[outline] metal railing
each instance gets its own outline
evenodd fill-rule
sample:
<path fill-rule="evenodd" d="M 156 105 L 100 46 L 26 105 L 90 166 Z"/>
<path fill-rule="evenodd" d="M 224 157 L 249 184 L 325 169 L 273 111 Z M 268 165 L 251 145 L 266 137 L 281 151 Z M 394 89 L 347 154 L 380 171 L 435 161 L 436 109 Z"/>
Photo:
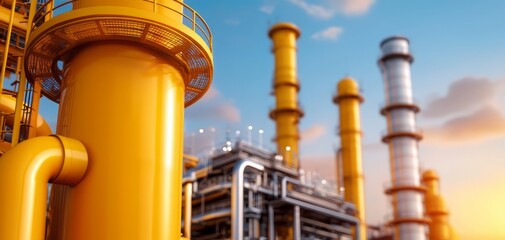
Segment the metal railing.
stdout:
<path fill-rule="evenodd" d="M 172 1 L 180 5 L 180 9 L 168 6 L 162 3 L 157 2 L 157 0 L 142 0 L 146 2 L 153 4 L 152 13 L 159 13 L 159 9 L 165 9 L 177 14 L 183 17 L 182 24 L 191 29 L 198 35 L 207 43 L 209 48 L 211 52 L 213 51 L 212 36 L 211 30 L 208 25 L 202 17 L 193 9 L 186 4 L 176 0 Z M 74 2 L 78 2 L 80 0 L 68 0 L 60 4 L 49 7 L 52 8 L 47 10 L 48 6 L 52 6 L 54 0 L 49 0 L 40 6 L 35 15 L 32 27 L 32 31 L 39 27 L 45 21 L 47 16 L 51 16 L 59 9 Z M 184 19 L 189 20 L 184 22 Z"/>
<path fill-rule="evenodd" d="M 196 11 L 186 4 L 177 0 L 172 0 L 181 6 L 182 10 L 175 9 L 158 2 L 155 0 L 143 0 L 153 4 L 153 12 L 158 14 L 158 7 L 164 8 L 182 16 L 185 19 L 189 20 L 189 23 L 187 23 L 183 20 L 183 24 L 191 29 L 206 41 L 208 45 L 211 52 L 213 51 L 212 40 L 212 36 L 211 31 L 208 25 L 202 17 Z M 187 10 L 190 14 L 184 14 Z"/>

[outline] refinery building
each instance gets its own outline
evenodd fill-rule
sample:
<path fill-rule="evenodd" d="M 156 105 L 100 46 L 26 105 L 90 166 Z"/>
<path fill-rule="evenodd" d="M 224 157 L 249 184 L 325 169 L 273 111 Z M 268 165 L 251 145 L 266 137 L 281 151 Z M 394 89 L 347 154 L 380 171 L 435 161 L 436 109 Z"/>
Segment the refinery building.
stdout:
<path fill-rule="evenodd" d="M 387 121 L 387 130 L 382 139 L 389 149 L 390 181 L 384 191 L 389 200 L 392 213 L 386 224 L 377 226 L 367 223 L 365 207 L 364 174 L 362 164 L 362 130 L 360 120 L 360 105 L 365 99 L 356 81 L 348 76 L 331 86 L 335 94 L 332 100 L 339 115 L 337 136 L 340 140 L 340 148 L 335 154 L 337 184 L 323 186 L 301 169 L 299 121 L 305 116 L 297 96 L 303 84 L 297 77 L 297 42 L 302 30 L 289 22 L 273 24 L 265 34 L 271 40 L 274 63 L 272 82 L 273 109 L 264 113 L 275 123 L 274 152 L 249 141 L 228 138 L 223 145 L 217 145 L 203 157 L 183 151 L 184 109 L 203 97 L 211 85 L 214 69 L 212 32 L 202 16 L 181 0 L 2 0 L 0 8 L 0 48 L 2 52 L 0 111 L 0 187 L 5 193 L 0 199 L 0 239 L 11 240 L 169 239 L 222 240 L 387 240 L 448 240 L 459 239 L 448 221 L 449 213 L 439 190 L 439 177 L 434 170 L 422 171 L 419 166 L 418 145 L 424 136 L 416 124 L 416 115 L 420 110 L 413 98 L 410 67 L 414 60 L 407 37 L 391 36 L 378 43 L 378 69 L 383 75 L 385 102 L 380 111 Z M 40 97 L 46 97 L 59 105 L 57 132 L 52 132 L 47 122 L 39 113 Z M 108 116 L 99 120 L 95 116 Z"/>

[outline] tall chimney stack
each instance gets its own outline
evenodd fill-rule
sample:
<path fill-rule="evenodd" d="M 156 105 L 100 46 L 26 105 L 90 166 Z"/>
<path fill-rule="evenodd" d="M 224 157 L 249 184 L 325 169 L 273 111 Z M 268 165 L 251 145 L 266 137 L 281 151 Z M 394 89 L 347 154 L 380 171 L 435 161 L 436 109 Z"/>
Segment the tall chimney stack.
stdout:
<path fill-rule="evenodd" d="M 283 156 L 285 164 L 294 168 L 299 168 L 299 163 L 298 159 L 299 153 L 299 131 L 298 127 L 299 119 L 303 116 L 303 112 L 298 104 L 298 98 L 297 94 L 300 87 L 297 77 L 296 54 L 296 41 L 300 34 L 300 30 L 294 25 L 290 23 L 279 23 L 270 28 L 269 35 L 273 42 L 273 47 L 272 51 L 275 59 L 275 63 L 273 87 L 273 91 L 276 101 L 275 107 L 270 113 L 270 117 L 276 122 L 276 135 L 274 139 L 277 143 L 277 152 Z"/>
<path fill-rule="evenodd" d="M 383 138 L 383 142 L 389 145 L 390 157 L 391 185 L 384 191 L 391 196 L 393 208 L 393 219 L 391 223 L 395 230 L 395 239 L 407 240 L 425 240 L 427 220 L 423 217 L 423 197 L 425 188 L 421 186 L 418 153 L 418 142 L 423 138 L 416 126 L 415 114 L 420 110 L 414 102 L 412 95 L 410 67 L 413 59 L 409 51 L 409 42 L 407 38 L 395 36 L 383 40 L 381 44 L 382 56 L 379 61 L 384 81 L 386 102 L 380 113 L 387 118 L 387 133 Z"/>
<path fill-rule="evenodd" d="M 432 170 L 428 170 L 423 172 L 422 177 L 422 183 L 427 189 L 426 191 L 424 205 L 425 203 L 426 214 L 430 219 L 431 221 L 429 225 L 429 236 L 430 240 L 454 240 L 459 239 L 457 235 L 454 230 L 449 223 L 449 212 L 447 208 L 444 200 L 440 192 L 439 182 L 439 178 L 436 172 Z"/>
<path fill-rule="evenodd" d="M 364 189 L 362 164 L 361 137 L 362 135 L 360 123 L 360 113 L 359 105 L 364 100 L 360 93 L 358 84 L 352 78 L 344 78 L 338 83 L 337 90 L 337 95 L 333 98 L 334 103 L 339 104 L 339 119 L 340 124 L 339 133 L 341 140 L 341 153 L 343 173 L 344 194 L 345 200 L 351 202 L 356 206 L 357 216 L 360 221 L 360 227 L 354 231 L 360 231 L 360 235 L 362 239 L 367 239 L 366 234 L 365 211 Z"/>

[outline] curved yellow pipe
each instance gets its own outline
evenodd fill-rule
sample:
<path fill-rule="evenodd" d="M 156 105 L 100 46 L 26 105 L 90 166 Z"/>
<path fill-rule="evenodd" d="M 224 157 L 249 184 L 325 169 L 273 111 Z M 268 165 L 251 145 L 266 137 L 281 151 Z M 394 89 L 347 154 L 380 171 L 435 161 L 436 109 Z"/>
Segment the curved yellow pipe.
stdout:
<path fill-rule="evenodd" d="M 16 101 L 16 100 L 13 96 L 5 94 L 1 94 L 0 97 L 0 112 L 7 113 L 13 113 L 15 109 Z M 36 136 L 47 136 L 52 134 L 52 131 L 49 125 L 45 120 L 40 114 L 37 114 Z M 6 117 L 6 123 L 8 126 L 12 126 L 13 124 L 14 119 L 14 115 L 10 115 Z"/>
<path fill-rule="evenodd" d="M 83 144 L 76 140 L 60 136 L 50 136 L 33 138 L 22 142 L 5 153 L 0 159 L 0 188 L 4 197 L 0 197 L 0 239 L 25 240 L 40 240 L 44 239 L 48 182 L 70 185 L 76 185 L 85 174 L 87 166 L 87 153 Z"/>

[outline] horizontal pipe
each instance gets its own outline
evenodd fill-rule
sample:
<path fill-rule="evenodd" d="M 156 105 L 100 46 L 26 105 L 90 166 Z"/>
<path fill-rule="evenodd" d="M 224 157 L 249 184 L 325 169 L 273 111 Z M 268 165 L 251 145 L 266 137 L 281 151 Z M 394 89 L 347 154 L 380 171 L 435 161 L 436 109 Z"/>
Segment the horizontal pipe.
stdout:
<path fill-rule="evenodd" d="M 228 217 L 231 215 L 231 211 L 230 208 L 225 208 L 227 209 L 223 209 L 210 212 L 207 212 L 203 214 L 192 217 L 192 223 L 200 223 L 214 219 L 226 217 Z"/>
<path fill-rule="evenodd" d="M 287 194 L 288 190 L 287 189 L 287 183 L 289 182 L 301 185 L 305 185 L 294 179 L 286 177 L 284 177 L 281 182 L 282 189 L 281 192 L 281 199 L 294 205 L 300 206 L 304 208 L 314 210 L 312 211 L 317 211 L 321 213 L 328 213 L 328 212 L 325 208 L 315 205 L 298 200 L 288 197 Z M 342 213 L 338 213 L 335 216 L 354 225 L 357 228 L 359 228 L 360 221 L 355 217 L 346 215 Z M 356 231 L 356 234 L 355 239 L 357 240 L 361 239 L 360 232 L 361 231 Z"/>
<path fill-rule="evenodd" d="M 67 185 L 76 185 L 83 177 L 87 168 L 87 153 L 83 144 L 76 140 L 60 136 L 52 135 L 53 136 L 38 137 L 22 142 L 5 153 L 0 159 L 0 188 L 6 197 L 0 197 L 0 239 L 25 240 L 44 240 L 47 193 L 48 182 Z"/>

